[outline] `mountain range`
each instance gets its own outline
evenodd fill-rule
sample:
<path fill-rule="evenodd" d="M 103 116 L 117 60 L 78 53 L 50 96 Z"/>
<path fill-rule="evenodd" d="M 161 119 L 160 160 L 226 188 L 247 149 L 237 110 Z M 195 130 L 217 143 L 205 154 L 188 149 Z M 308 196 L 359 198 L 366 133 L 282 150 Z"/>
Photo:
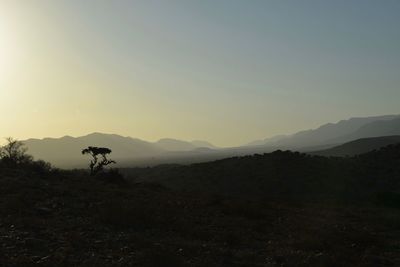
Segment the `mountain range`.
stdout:
<path fill-rule="evenodd" d="M 22 142 L 27 146 L 29 153 L 38 159 L 46 160 L 56 166 L 63 167 L 81 167 L 86 166 L 87 156 L 81 155 L 80 151 L 89 146 L 108 147 L 112 149 L 112 156 L 117 162 L 131 160 L 135 161 L 140 158 L 148 159 L 157 156 L 159 157 L 173 153 L 189 151 L 195 151 L 202 148 L 207 149 L 216 148 L 215 146 L 205 141 L 196 141 L 190 142 L 173 139 L 162 139 L 154 143 L 135 138 L 125 137 L 115 134 L 93 133 L 85 136 L 77 137 L 66 136 L 59 138 L 29 139 Z"/>
<path fill-rule="evenodd" d="M 87 156 L 81 155 L 80 151 L 87 146 L 100 146 L 112 149 L 112 159 L 116 160 L 120 166 L 126 167 L 140 165 L 153 165 L 169 163 L 194 163 L 220 159 L 228 157 L 268 153 L 278 149 L 285 150 L 295 150 L 303 152 L 324 151 L 361 138 L 379 137 L 400 135 L 400 115 L 386 115 L 373 117 L 353 118 L 333 123 L 324 124 L 316 129 L 302 131 L 289 135 L 282 135 L 252 142 L 243 146 L 224 148 L 219 148 L 206 141 L 185 141 L 168 138 L 161 139 L 156 142 L 150 142 L 135 138 L 119 136 L 115 134 L 93 133 L 85 136 L 77 137 L 66 136 L 58 138 L 30 139 L 23 141 L 28 148 L 28 152 L 36 158 L 45 160 L 58 167 L 65 168 L 78 168 L 85 167 L 88 160 Z M 385 141 L 374 141 L 375 146 L 363 140 L 359 146 L 365 147 L 355 151 L 367 152 L 369 148 L 375 149 L 377 144 L 387 144 L 398 142 L 396 138 L 386 138 Z M 332 155 L 344 155 L 341 153 L 332 153 Z M 330 152 L 320 152 L 328 155 Z"/>
<path fill-rule="evenodd" d="M 206 141 L 200 141 L 198 140 L 190 142 L 175 139 L 167 138 L 163 138 L 156 142 L 155 145 L 160 148 L 167 151 L 189 151 L 194 150 L 198 148 L 208 148 L 213 149 L 217 148 L 217 147 L 210 143 Z"/>
<path fill-rule="evenodd" d="M 325 145 L 334 145 L 339 144 L 360 138 L 380 136 L 395 135 L 400 133 L 400 115 L 385 115 L 383 116 L 363 117 L 357 118 L 353 118 L 346 120 L 342 120 L 337 123 L 328 123 L 321 126 L 316 129 L 304 130 L 291 135 L 281 135 L 262 140 L 254 141 L 248 144 L 249 146 L 259 145 L 278 146 L 278 147 L 291 149 Z"/>

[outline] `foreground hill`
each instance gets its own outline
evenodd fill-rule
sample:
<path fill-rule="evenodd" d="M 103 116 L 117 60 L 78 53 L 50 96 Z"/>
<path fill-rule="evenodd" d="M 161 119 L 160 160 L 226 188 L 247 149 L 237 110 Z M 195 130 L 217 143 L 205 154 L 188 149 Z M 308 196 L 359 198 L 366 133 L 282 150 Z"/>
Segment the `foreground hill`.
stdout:
<path fill-rule="evenodd" d="M 151 183 L 132 183 L 114 174 L 91 177 L 81 171 L 34 171 L 36 169 L 8 168 L 0 163 L 0 266 L 91 266 L 190 267 L 305 266 L 400 266 L 400 260 L 400 218 L 399 173 L 400 146 L 391 146 L 349 159 L 314 157 L 298 153 L 277 151 L 271 154 L 229 159 L 190 166 L 168 166 L 153 168 L 136 169 L 136 180 L 151 178 L 170 187 L 187 191 L 175 190 Z"/>
<path fill-rule="evenodd" d="M 172 165 L 160 166 L 152 168 L 139 168 L 122 170 L 128 175 L 139 181 L 150 182 L 156 182 L 171 188 L 188 191 L 201 191 L 226 195 L 264 197 L 307 198 L 317 198 L 331 196 L 344 199 L 351 198 L 367 198 L 379 192 L 395 191 L 400 193 L 400 167 L 398 163 L 400 159 L 400 145 L 394 145 L 351 158 L 328 158 L 287 151 L 277 151 L 268 154 L 231 158 L 212 162 L 195 164 L 188 166 Z"/>
<path fill-rule="evenodd" d="M 361 154 L 387 146 L 387 145 L 400 143 L 400 135 L 393 136 L 384 136 L 380 137 L 364 138 L 349 142 L 329 149 L 318 151 L 313 152 L 309 152 L 308 154 L 324 156 L 337 156 L 341 157 L 346 156 L 353 156 Z"/>

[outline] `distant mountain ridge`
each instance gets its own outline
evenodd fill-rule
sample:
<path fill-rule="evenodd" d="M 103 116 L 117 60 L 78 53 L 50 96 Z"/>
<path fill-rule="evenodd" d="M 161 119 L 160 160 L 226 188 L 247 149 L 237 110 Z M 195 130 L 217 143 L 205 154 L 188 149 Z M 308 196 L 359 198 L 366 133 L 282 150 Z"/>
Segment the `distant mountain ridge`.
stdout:
<path fill-rule="evenodd" d="M 140 166 L 151 166 L 161 164 L 177 163 L 184 164 L 203 162 L 237 156 L 268 153 L 278 149 L 305 152 L 326 150 L 344 143 L 362 138 L 400 135 L 400 115 L 385 115 L 372 117 L 356 118 L 325 124 L 316 129 L 303 131 L 290 135 L 283 135 L 263 140 L 259 140 L 244 146 L 225 148 L 219 148 L 205 141 L 185 141 L 169 138 L 163 138 L 156 142 L 149 142 L 135 138 L 121 136 L 114 134 L 93 133 L 85 136 L 75 137 L 66 136 L 59 138 L 29 139 L 23 142 L 28 146 L 28 153 L 32 154 L 36 159 L 43 159 L 58 167 L 67 168 L 79 168 L 86 167 L 88 158 L 80 154 L 81 150 L 88 146 L 103 146 L 112 149 L 112 158 L 118 162 L 118 167 Z"/>
<path fill-rule="evenodd" d="M 217 147 L 210 143 L 206 141 L 197 140 L 189 142 L 170 138 L 163 138 L 156 142 L 155 144 L 159 147 L 165 150 L 170 151 L 188 151 L 195 150 L 199 148 L 205 148 L 216 149 Z"/>
<path fill-rule="evenodd" d="M 400 117 L 389 120 L 379 120 L 371 122 L 362 126 L 358 129 L 352 133 L 332 140 L 332 142 L 341 143 L 360 138 L 376 137 L 383 136 L 400 135 Z"/>
<path fill-rule="evenodd" d="M 315 129 L 301 131 L 291 135 L 284 135 L 266 139 L 261 145 L 259 141 L 249 143 L 258 145 L 279 147 L 289 149 L 295 149 L 309 146 L 332 145 L 332 146 L 360 138 L 378 136 L 396 135 L 400 133 L 400 115 L 386 115 L 382 116 L 365 117 L 357 118 L 353 118 L 346 120 L 342 120 L 336 123 L 327 123 Z M 385 125 L 384 129 L 381 125 Z"/>
<path fill-rule="evenodd" d="M 129 157 L 134 157 L 139 154 L 143 156 L 151 156 L 156 154 L 160 154 L 165 152 L 164 150 L 149 142 L 138 139 L 111 134 L 92 133 L 88 135 L 75 138 L 74 137 L 66 136 L 58 139 L 54 138 L 34 139 L 30 139 L 23 141 L 28 148 L 28 153 L 32 154 L 35 158 L 46 160 L 59 167 L 83 167 L 87 160 L 87 156 L 81 155 L 80 151 L 87 146 L 95 146 L 108 147 L 113 150 L 112 157 L 116 160 Z"/>
<path fill-rule="evenodd" d="M 188 151 L 193 150 L 197 147 L 195 145 L 189 142 L 173 139 L 167 138 L 163 138 L 165 139 L 161 139 L 158 141 L 156 143 L 157 146 L 165 150 L 172 151 Z"/>
<path fill-rule="evenodd" d="M 36 159 L 42 159 L 48 161 L 57 166 L 66 167 L 82 167 L 86 166 L 87 156 L 80 155 L 80 151 L 87 146 L 93 146 L 108 147 L 112 149 L 112 158 L 117 161 L 122 161 L 133 160 L 139 158 L 148 158 L 164 156 L 171 152 L 175 152 L 194 151 L 205 146 L 198 146 L 194 143 L 172 139 L 162 139 L 154 143 L 135 138 L 125 137 L 115 134 L 92 133 L 84 136 L 78 137 L 65 136 L 60 138 L 28 139 L 22 142 L 27 146 L 29 153 L 33 155 Z M 207 143 L 211 146 L 208 142 L 200 141 L 203 144 Z"/>

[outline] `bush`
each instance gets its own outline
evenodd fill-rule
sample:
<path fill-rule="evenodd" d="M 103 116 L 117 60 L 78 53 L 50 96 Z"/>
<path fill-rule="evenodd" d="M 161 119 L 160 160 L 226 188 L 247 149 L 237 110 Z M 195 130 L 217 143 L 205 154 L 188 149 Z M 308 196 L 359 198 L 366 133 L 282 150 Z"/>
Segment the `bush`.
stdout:
<path fill-rule="evenodd" d="M 30 165 L 30 169 L 35 172 L 41 174 L 43 174 L 51 172 L 52 168 L 51 164 L 42 160 L 39 160 L 35 161 L 31 161 L 29 165 Z"/>
<path fill-rule="evenodd" d="M 50 163 L 40 160 L 35 161 L 32 156 L 26 153 L 27 149 L 22 142 L 21 142 L 10 137 L 6 138 L 7 144 L 0 148 L 0 166 L 4 168 L 12 169 L 16 169 L 35 172 L 41 175 L 49 173 L 52 171 L 52 167 Z"/>

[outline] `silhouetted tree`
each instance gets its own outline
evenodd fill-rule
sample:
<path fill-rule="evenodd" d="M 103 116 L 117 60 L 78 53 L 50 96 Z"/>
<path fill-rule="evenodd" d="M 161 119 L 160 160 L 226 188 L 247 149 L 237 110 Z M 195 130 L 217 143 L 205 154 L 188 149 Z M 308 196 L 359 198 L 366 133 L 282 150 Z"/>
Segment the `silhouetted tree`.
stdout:
<path fill-rule="evenodd" d="M 28 150 L 21 141 L 19 141 L 11 137 L 7 137 L 9 138 L 6 138 L 7 144 L 0 148 L 0 156 L 4 162 L 13 164 L 17 164 L 30 162 L 33 160 L 32 156 L 26 154 L 27 150 Z"/>
<path fill-rule="evenodd" d="M 91 160 L 89 165 L 90 171 L 90 173 L 92 176 L 96 174 L 104 169 L 104 166 L 106 166 L 110 164 L 117 163 L 113 160 L 111 160 L 107 159 L 107 155 L 111 153 L 113 151 L 108 148 L 96 147 L 89 146 L 88 148 L 82 150 L 82 154 L 88 154 L 92 156 L 92 160 Z"/>

